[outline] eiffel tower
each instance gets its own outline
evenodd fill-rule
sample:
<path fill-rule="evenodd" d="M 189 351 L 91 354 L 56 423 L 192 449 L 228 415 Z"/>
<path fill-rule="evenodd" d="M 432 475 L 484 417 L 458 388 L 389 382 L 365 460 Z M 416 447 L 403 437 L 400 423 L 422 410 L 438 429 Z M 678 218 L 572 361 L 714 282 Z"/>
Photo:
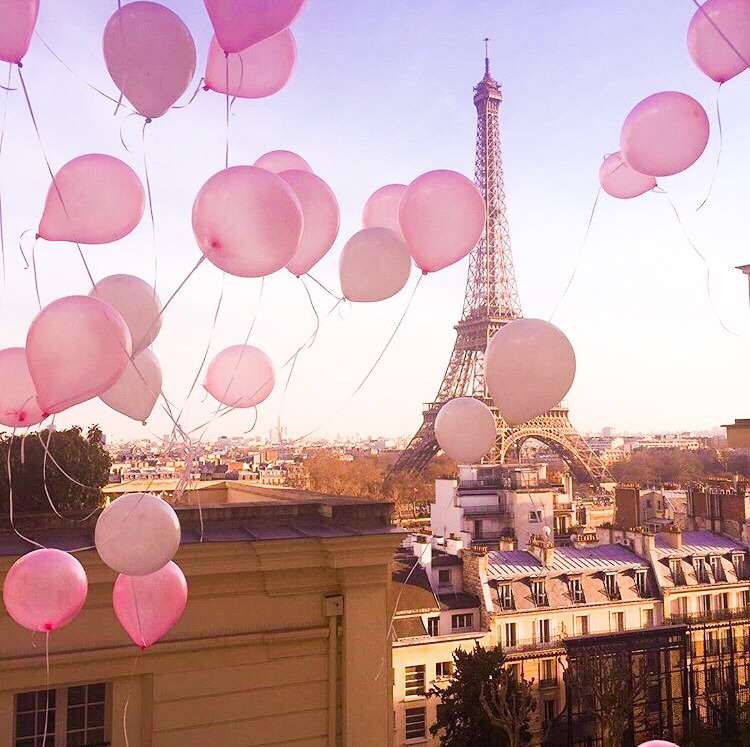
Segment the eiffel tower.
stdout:
<path fill-rule="evenodd" d="M 457 339 L 436 400 L 425 405 L 423 423 L 395 465 L 393 471 L 422 471 L 439 450 L 434 433 L 435 416 L 445 402 L 458 396 L 473 396 L 491 407 L 496 420 L 497 436 L 495 447 L 485 460 L 492 463 L 503 463 L 508 454 L 518 450 L 527 439 L 534 439 L 552 448 L 565 462 L 579 481 L 598 483 L 613 480 L 601 461 L 572 426 L 567 408 L 562 404 L 520 426 L 509 426 L 493 406 L 484 378 L 484 355 L 489 339 L 505 324 L 522 316 L 514 270 L 506 211 L 501 151 L 499 110 L 502 99 L 501 86 L 491 77 L 487 42 L 485 38 L 485 75 L 474 89 L 474 103 L 478 114 L 476 144 L 475 181 L 486 202 L 487 215 L 484 233 L 470 255 L 462 318 L 456 326 Z"/>

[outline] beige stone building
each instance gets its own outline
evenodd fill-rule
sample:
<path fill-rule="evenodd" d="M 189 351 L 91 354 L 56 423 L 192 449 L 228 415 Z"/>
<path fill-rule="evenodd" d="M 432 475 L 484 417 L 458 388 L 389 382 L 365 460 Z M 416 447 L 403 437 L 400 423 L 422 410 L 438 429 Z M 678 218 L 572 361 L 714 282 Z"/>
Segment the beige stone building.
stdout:
<path fill-rule="evenodd" d="M 139 656 L 112 613 L 111 595 L 115 574 L 101 563 L 93 549 L 77 553 L 87 572 L 90 586 L 86 606 L 75 620 L 50 636 L 51 662 L 47 746 L 108 744 L 124 747 L 123 717 L 126 700 L 129 747 L 292 745 L 296 747 L 382 747 L 392 740 L 391 646 L 387 640 L 389 569 L 393 552 L 403 534 L 390 525 L 391 504 L 330 498 L 202 508 L 202 521 L 196 508 L 177 509 L 183 529 L 182 544 L 175 559 L 187 577 L 190 598 L 184 616 L 166 637 Z M 41 747 L 47 701 L 44 640 L 19 627 L 0 608 L 0 747 Z M 21 524 L 24 531 L 43 544 L 67 549 L 92 545 L 92 527 L 77 529 Z M 5 529 L 0 531 L 0 582 L 15 559 L 30 547 Z"/>

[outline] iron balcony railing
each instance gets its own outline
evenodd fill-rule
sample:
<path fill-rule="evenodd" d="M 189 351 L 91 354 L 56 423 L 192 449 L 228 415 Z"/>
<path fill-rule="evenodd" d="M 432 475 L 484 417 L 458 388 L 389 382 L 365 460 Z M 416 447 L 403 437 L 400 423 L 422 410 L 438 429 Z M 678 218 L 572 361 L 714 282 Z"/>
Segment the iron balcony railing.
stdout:
<path fill-rule="evenodd" d="M 710 622 L 716 622 L 740 620 L 746 620 L 750 623 L 750 607 L 739 607 L 734 608 L 711 610 L 687 613 L 674 613 L 665 618 L 664 624 L 671 625 Z"/>
<path fill-rule="evenodd" d="M 519 653 L 529 651 L 533 651 L 558 648 L 562 645 L 563 637 L 559 635 L 549 636 L 548 640 L 543 641 L 530 639 L 517 640 L 511 644 L 503 644 L 504 651 L 511 653 Z"/>
<path fill-rule="evenodd" d="M 513 511 L 506 505 L 493 504 L 495 505 L 466 506 L 462 506 L 465 517 L 478 516 L 496 516 L 513 517 Z"/>
<path fill-rule="evenodd" d="M 544 678 L 539 681 L 540 688 L 550 688 L 558 686 L 558 680 L 556 676 L 548 678 Z"/>

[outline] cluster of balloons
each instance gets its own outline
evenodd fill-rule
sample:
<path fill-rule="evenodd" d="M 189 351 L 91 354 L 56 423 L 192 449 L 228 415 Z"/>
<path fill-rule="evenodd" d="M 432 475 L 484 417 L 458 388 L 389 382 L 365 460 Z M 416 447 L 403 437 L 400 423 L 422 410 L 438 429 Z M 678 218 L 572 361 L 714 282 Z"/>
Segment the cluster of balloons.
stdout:
<path fill-rule="evenodd" d="M 575 354 L 567 337 L 555 326 L 543 320 L 521 318 L 504 325 L 491 338 L 484 357 L 484 370 L 486 385 L 495 406 L 504 422 L 510 425 L 520 425 L 544 413 L 559 404 L 572 386 L 576 367 Z M 494 415 L 486 403 L 472 397 L 459 397 L 446 402 L 436 416 L 434 428 L 437 442 L 444 452 L 459 463 L 477 463 L 495 447 L 497 429 Z"/>
<path fill-rule="evenodd" d="M 168 632 L 181 617 L 187 603 L 187 584 L 181 569 L 172 560 L 180 544 L 180 525 L 174 510 L 163 500 L 153 495 L 135 493 L 125 495 L 111 503 L 100 515 L 95 528 L 95 544 L 101 560 L 118 574 L 113 589 L 113 607 L 116 617 L 135 644 L 142 648 L 150 646 Z M 8 571 L 3 586 L 3 600 L 8 613 L 15 622 L 29 630 L 50 633 L 71 622 L 84 606 L 88 591 L 87 576 L 81 563 L 70 553 L 50 548 L 41 548 L 20 557 Z"/>
<path fill-rule="evenodd" d="M 647 97 L 637 104 L 625 119 L 620 136 L 620 151 L 606 157 L 599 170 L 600 183 L 605 192 L 619 199 L 631 199 L 656 187 L 656 177 L 670 176 L 684 171 L 702 155 L 709 138 L 709 121 L 703 106 L 692 97 L 682 92 L 664 91 Z M 702 72 L 721 85 L 745 70 L 750 60 L 750 4 L 745 0 L 707 0 L 695 12 L 688 28 L 687 43 L 690 56 Z"/>

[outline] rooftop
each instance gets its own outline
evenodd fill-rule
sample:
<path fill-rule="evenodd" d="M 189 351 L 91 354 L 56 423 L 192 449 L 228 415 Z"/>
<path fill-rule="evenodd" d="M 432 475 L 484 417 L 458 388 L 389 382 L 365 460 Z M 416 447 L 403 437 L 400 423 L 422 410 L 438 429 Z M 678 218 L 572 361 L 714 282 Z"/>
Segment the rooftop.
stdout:
<path fill-rule="evenodd" d="M 393 583 L 390 588 L 390 608 L 400 615 L 413 614 L 430 611 L 438 611 L 440 607 L 434 594 L 426 571 L 413 554 L 410 549 L 400 548 L 394 555 L 392 570 L 392 577 Z"/>
<path fill-rule="evenodd" d="M 685 557 L 695 555 L 723 554 L 734 551 L 745 551 L 744 546 L 725 536 L 706 531 L 682 532 L 682 548 L 675 548 L 667 543 L 661 535 L 657 534 L 655 540 L 656 555 L 657 559 L 669 557 Z"/>

